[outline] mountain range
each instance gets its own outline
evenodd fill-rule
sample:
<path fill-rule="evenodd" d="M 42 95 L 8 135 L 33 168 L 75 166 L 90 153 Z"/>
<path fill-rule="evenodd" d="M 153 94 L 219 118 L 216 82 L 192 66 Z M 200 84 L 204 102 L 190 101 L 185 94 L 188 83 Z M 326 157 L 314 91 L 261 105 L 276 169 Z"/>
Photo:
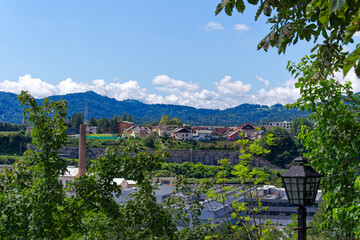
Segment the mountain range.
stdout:
<path fill-rule="evenodd" d="M 172 118 L 178 118 L 184 123 L 192 125 L 218 125 L 227 126 L 238 125 L 243 123 L 266 124 L 271 121 L 290 121 L 300 117 L 308 117 L 309 113 L 294 109 L 287 110 L 283 105 L 277 104 L 270 107 L 265 105 L 249 104 L 242 104 L 236 107 L 222 110 L 214 109 L 197 109 L 192 107 L 176 105 L 158 104 L 146 104 L 136 100 L 130 100 L 118 101 L 115 99 L 100 95 L 94 92 L 90 91 L 89 92 L 52 96 L 48 98 L 54 100 L 65 99 L 69 105 L 68 116 L 70 117 L 74 114 L 80 112 L 84 112 L 86 103 L 88 106 L 88 118 L 95 117 L 96 119 L 103 118 L 111 118 L 116 114 L 121 117 L 124 112 L 131 115 L 135 123 L 140 124 L 146 124 L 156 120 L 158 123 L 163 115 L 168 115 Z M 21 123 L 23 118 L 22 108 L 17 99 L 17 95 L 12 93 L 0 92 L 0 122 Z M 40 104 L 43 99 L 36 99 Z"/>

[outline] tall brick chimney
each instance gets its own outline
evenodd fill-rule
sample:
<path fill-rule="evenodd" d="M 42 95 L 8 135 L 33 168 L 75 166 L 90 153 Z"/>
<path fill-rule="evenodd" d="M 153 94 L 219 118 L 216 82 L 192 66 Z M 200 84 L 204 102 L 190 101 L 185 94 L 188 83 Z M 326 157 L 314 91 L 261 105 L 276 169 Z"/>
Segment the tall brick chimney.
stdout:
<path fill-rule="evenodd" d="M 79 146 L 79 156 L 78 169 L 78 173 L 76 177 L 80 177 L 82 175 L 86 173 L 86 124 L 81 124 L 80 127 Z"/>

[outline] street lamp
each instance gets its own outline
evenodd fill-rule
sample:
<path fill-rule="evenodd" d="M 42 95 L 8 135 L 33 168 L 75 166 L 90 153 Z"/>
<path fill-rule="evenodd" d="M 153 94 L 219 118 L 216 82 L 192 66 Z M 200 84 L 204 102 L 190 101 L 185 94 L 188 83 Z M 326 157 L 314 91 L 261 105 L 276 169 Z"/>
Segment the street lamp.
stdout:
<path fill-rule="evenodd" d="M 290 205 L 298 206 L 298 240 L 306 240 L 306 210 L 305 206 L 314 205 L 317 193 L 319 186 L 321 175 L 317 172 L 311 167 L 306 165 L 309 161 L 305 158 L 301 156 L 294 159 L 292 167 L 283 174 L 281 176 Z"/>

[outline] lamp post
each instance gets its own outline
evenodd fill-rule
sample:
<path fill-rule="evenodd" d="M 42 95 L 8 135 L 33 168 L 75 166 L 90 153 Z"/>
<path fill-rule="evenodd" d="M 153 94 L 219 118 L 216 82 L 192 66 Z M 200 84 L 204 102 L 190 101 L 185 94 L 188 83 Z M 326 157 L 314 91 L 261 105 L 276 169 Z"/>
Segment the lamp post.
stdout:
<path fill-rule="evenodd" d="M 289 169 L 283 174 L 281 176 L 290 205 L 298 206 L 298 240 L 306 240 L 306 210 L 305 206 L 314 205 L 317 193 L 319 186 L 321 175 L 317 172 L 311 167 L 306 165 L 309 161 L 305 158 L 301 156 L 294 159 L 293 166 Z"/>

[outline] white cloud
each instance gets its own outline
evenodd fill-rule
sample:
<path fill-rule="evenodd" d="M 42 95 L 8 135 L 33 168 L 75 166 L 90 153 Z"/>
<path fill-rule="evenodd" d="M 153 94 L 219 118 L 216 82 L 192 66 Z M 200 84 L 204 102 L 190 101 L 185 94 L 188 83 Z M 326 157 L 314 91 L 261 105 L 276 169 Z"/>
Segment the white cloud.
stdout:
<path fill-rule="evenodd" d="M 152 80 L 154 84 L 158 86 L 159 94 L 149 93 L 147 89 L 141 87 L 137 81 L 131 80 L 124 82 L 117 81 L 108 83 L 102 79 L 93 80 L 88 83 L 75 82 L 70 78 L 65 79 L 55 86 L 44 81 L 38 78 L 33 78 L 29 75 L 24 75 L 16 81 L 10 81 L 6 80 L 0 83 L 0 90 L 9 92 L 18 93 L 22 90 L 28 90 L 35 98 L 42 98 L 48 96 L 89 91 L 93 91 L 101 95 L 110 97 L 118 100 L 133 99 L 139 100 L 145 103 L 152 104 L 160 103 L 163 104 L 172 104 L 190 106 L 198 108 L 202 108 L 223 109 L 233 107 L 243 103 L 252 103 L 268 105 L 272 105 L 278 103 L 284 104 L 296 101 L 299 95 L 299 91 L 294 88 L 295 79 L 290 79 L 281 87 L 277 87 L 269 89 L 262 89 L 256 93 L 251 93 L 251 85 L 243 83 L 242 81 L 233 81 L 231 76 L 226 76 L 219 81 L 214 83 L 216 91 L 200 88 L 198 84 L 172 79 L 164 74 L 156 77 Z M 346 80 L 351 80 L 355 88 L 360 90 L 360 81 L 356 77 L 353 68 L 349 73 Z M 261 81 L 268 86 L 268 81 L 256 76 Z"/>
<path fill-rule="evenodd" d="M 236 31 L 242 32 L 244 31 L 248 31 L 249 29 L 249 27 L 245 24 L 235 24 L 233 29 Z"/>
<path fill-rule="evenodd" d="M 251 85 L 249 84 L 244 84 L 243 82 L 239 81 L 232 81 L 232 77 L 230 76 L 226 76 L 219 82 L 215 82 L 216 87 L 219 93 L 230 96 L 239 96 L 239 97 L 246 93 L 250 92 L 251 88 Z"/>
<path fill-rule="evenodd" d="M 356 37 L 360 37 L 360 31 L 359 31 L 355 32 L 356 33 L 352 36 Z"/>
<path fill-rule="evenodd" d="M 269 86 L 269 81 L 262 78 L 257 75 L 256 74 L 256 78 L 260 81 L 263 82 L 267 89 Z"/>
<path fill-rule="evenodd" d="M 360 92 L 360 79 L 356 76 L 354 68 L 351 68 L 347 74 L 345 78 L 344 79 L 343 72 L 339 72 L 335 73 L 335 79 L 336 79 L 342 83 L 346 83 L 344 82 L 349 81 L 352 83 L 352 87 L 354 92 Z"/>
<path fill-rule="evenodd" d="M 257 94 L 256 95 L 252 95 L 251 98 L 252 103 L 262 104 L 267 105 L 273 105 L 278 103 L 283 104 L 292 103 L 296 101 L 300 96 L 300 94 L 299 90 L 294 88 L 294 87 L 276 87 L 267 91 L 264 89 L 259 90 Z"/>
<path fill-rule="evenodd" d="M 146 99 L 147 95 L 147 91 L 145 88 L 141 88 L 137 82 L 132 80 L 122 83 L 117 82 L 108 84 L 102 79 L 98 80 L 93 80 L 91 84 L 74 82 L 70 77 L 64 80 L 55 86 L 45 82 L 38 78 L 33 78 L 29 75 L 24 75 L 16 82 L 6 80 L 0 83 L 0 90 L 3 91 L 15 93 L 19 93 L 23 90 L 28 91 L 36 98 L 41 98 L 54 95 L 73 93 L 80 92 L 93 91 L 99 94 L 117 99 L 117 100 L 134 99 L 142 100 Z"/>
<path fill-rule="evenodd" d="M 58 90 L 58 94 L 64 94 L 80 92 L 84 92 L 89 91 L 90 86 L 86 84 L 74 82 L 71 78 L 67 78 L 66 80 L 62 81 L 56 86 Z"/>
<path fill-rule="evenodd" d="M 215 22 L 211 22 L 211 21 L 203 28 L 207 31 L 216 30 L 221 30 L 225 28 L 221 25 L 222 24 Z"/>
<path fill-rule="evenodd" d="M 190 82 L 185 82 L 180 80 L 176 80 L 172 79 L 166 75 L 158 75 L 160 76 L 156 76 L 152 81 L 153 84 L 156 85 L 161 85 L 160 89 L 164 89 L 162 90 L 169 89 L 183 89 L 189 91 L 197 91 L 199 88 L 198 84 L 197 84 Z"/>
<path fill-rule="evenodd" d="M 48 96 L 57 94 L 57 88 L 54 86 L 50 84 L 45 82 L 38 78 L 33 78 L 29 75 L 26 75 L 19 77 L 18 81 L 14 82 L 6 80 L 2 82 L 0 82 L 0 90 L 3 91 L 10 92 L 18 94 L 23 90 L 25 91 L 29 91 L 34 97 L 38 98 L 42 98 Z"/>

